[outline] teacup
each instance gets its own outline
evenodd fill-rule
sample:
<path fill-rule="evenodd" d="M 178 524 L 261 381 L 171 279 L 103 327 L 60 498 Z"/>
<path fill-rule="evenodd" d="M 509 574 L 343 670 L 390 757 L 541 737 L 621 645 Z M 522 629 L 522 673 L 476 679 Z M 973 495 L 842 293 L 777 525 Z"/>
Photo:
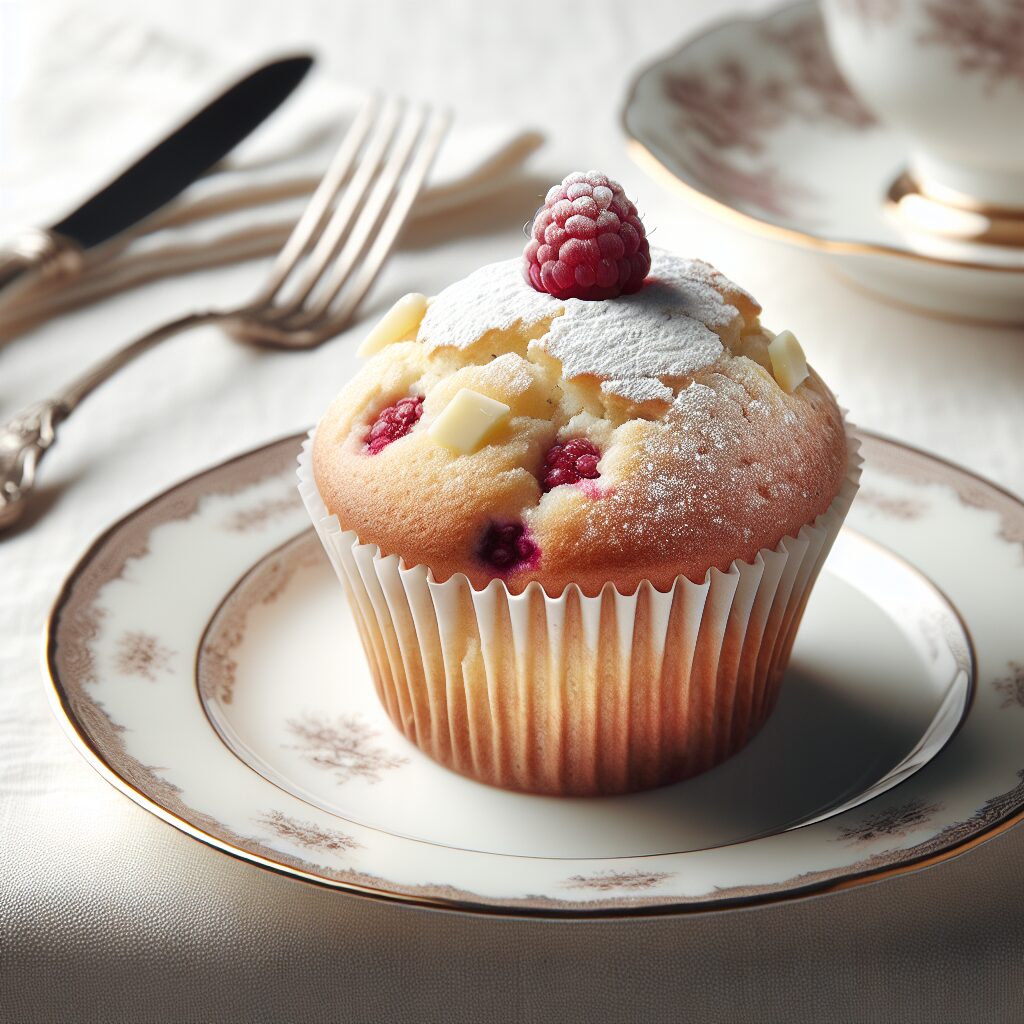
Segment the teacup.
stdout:
<path fill-rule="evenodd" d="M 1024 8 L 1020 0 L 821 0 L 830 46 L 841 72 L 861 99 L 880 118 L 906 134 L 908 142 L 908 174 L 893 187 L 904 194 L 911 189 L 952 207 L 994 215 L 1000 209 L 1017 221 L 1024 210 Z"/>

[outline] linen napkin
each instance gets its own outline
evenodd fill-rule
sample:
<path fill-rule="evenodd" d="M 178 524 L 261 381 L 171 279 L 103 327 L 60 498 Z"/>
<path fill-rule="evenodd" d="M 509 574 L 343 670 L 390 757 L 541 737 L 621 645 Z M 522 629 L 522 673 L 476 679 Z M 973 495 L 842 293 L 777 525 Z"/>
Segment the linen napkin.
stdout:
<path fill-rule="evenodd" d="M 28 71 L 24 102 L 15 103 L 16 119 L 0 142 L 0 155 L 19 207 L 0 206 L 0 222 L 7 237 L 21 227 L 52 223 L 218 92 L 253 67 L 253 58 L 198 49 L 195 44 L 143 25 L 105 19 L 95 9 L 70 11 L 56 24 Z M 5 302 L 0 316 L 0 338 L 10 338 L 43 319 L 155 278 L 271 254 L 280 248 L 318 182 L 354 114 L 367 97 L 357 89 L 333 80 L 315 68 L 287 102 L 221 163 L 168 206 L 125 235 L 87 253 L 84 270 L 73 282 L 40 283 Z M 455 120 L 410 219 L 420 220 L 475 203 L 507 186 L 544 139 L 539 132 L 496 123 L 462 124 Z M 53 208 L 53 195 L 66 196 L 65 208 Z"/>

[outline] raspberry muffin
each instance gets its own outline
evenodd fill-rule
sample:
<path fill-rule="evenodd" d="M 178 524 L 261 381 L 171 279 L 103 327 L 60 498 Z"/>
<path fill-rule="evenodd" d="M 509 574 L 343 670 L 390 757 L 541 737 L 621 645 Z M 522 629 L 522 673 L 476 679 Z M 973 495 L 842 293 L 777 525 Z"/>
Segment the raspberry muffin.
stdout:
<path fill-rule="evenodd" d="M 594 173 L 571 176 L 550 192 L 523 258 L 485 266 L 432 299 L 407 295 L 361 346 L 369 360 L 320 421 L 300 466 L 300 488 L 356 615 L 379 694 L 397 728 L 439 762 L 482 781 L 527 791 L 560 794 L 618 793 L 672 782 L 706 769 L 739 749 L 758 729 L 772 708 L 809 590 L 856 491 L 858 461 L 832 393 L 808 367 L 795 337 L 763 328 L 755 299 L 706 263 L 648 248 L 641 221 L 617 184 Z"/>

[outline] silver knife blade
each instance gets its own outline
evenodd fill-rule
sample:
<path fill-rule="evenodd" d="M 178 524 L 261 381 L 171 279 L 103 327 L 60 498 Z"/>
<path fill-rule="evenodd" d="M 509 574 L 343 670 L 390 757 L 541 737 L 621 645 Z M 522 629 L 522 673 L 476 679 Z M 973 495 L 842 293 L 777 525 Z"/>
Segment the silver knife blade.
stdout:
<path fill-rule="evenodd" d="M 311 56 L 301 55 L 271 61 L 234 84 L 52 228 L 30 230 L 0 249 L 0 292 L 5 301 L 40 275 L 57 279 L 74 276 L 81 266 L 81 251 L 105 242 L 161 208 L 225 156 L 271 114 L 298 86 L 314 62 Z"/>
<path fill-rule="evenodd" d="M 51 229 L 87 249 L 111 238 L 162 207 L 218 162 L 268 117 L 293 91 L 311 67 L 313 59 L 307 55 L 273 61 L 243 78 L 206 106 Z"/>

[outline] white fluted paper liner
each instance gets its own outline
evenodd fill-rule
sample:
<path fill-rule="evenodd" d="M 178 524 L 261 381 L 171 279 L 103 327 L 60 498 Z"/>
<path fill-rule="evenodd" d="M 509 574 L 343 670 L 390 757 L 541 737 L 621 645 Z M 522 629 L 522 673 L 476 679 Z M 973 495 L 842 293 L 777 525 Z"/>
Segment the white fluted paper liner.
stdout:
<path fill-rule="evenodd" d="M 552 598 L 535 582 L 515 596 L 497 579 L 480 591 L 461 573 L 439 584 L 424 565 L 409 567 L 343 528 L 326 507 L 313 480 L 310 433 L 298 462 L 299 491 L 350 603 L 381 701 L 395 725 L 426 754 L 458 772 L 503 788 L 563 795 L 613 794 L 658 786 L 704 771 L 739 750 L 758 730 L 772 710 L 809 592 L 849 510 L 860 476 L 859 443 L 849 434 L 849 475 L 827 512 L 771 550 L 762 549 L 751 563 L 736 560 L 726 573 L 712 568 L 700 584 L 679 576 L 670 590 L 661 593 L 646 581 L 629 595 L 608 584 L 598 596 L 586 596 L 574 585 Z"/>

